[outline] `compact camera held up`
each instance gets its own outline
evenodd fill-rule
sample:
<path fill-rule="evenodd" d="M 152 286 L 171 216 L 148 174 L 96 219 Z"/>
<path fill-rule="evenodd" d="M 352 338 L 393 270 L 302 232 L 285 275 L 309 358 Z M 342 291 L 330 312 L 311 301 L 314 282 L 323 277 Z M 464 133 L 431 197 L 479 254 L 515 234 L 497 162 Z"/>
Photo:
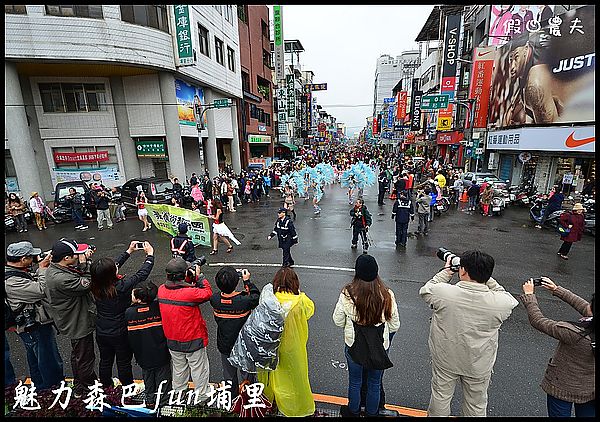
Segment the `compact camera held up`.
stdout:
<path fill-rule="evenodd" d="M 450 270 L 454 272 L 458 271 L 460 267 L 460 257 L 455 254 L 446 248 L 440 247 L 436 254 L 438 258 L 445 262 L 450 258 Z"/>

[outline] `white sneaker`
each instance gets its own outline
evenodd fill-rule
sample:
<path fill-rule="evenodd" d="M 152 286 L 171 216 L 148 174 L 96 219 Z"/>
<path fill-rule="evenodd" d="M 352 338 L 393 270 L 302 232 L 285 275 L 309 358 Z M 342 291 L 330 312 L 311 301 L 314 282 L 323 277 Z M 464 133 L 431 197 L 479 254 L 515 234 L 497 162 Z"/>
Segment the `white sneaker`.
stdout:
<path fill-rule="evenodd" d="M 144 232 L 148 230 L 149 229 L 145 228 L 142 230 Z"/>

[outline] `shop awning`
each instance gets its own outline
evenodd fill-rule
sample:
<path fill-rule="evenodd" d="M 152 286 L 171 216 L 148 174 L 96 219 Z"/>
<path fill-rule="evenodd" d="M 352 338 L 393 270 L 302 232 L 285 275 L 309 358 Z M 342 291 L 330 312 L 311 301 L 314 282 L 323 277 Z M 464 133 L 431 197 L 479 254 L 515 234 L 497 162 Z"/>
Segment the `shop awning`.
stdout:
<path fill-rule="evenodd" d="M 298 147 L 293 144 L 287 143 L 281 143 L 276 145 L 277 146 L 282 146 L 287 148 L 291 151 L 297 151 L 298 149 Z"/>

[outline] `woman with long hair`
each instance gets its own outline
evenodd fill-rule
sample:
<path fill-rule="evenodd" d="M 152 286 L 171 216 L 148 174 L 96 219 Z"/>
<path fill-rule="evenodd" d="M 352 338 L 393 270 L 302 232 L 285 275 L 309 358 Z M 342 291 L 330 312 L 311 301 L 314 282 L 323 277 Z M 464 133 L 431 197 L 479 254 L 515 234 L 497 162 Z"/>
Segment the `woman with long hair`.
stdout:
<path fill-rule="evenodd" d="M 6 214 L 10 215 L 14 218 L 16 223 L 16 227 L 19 233 L 27 232 L 27 224 L 24 213 L 28 210 L 25 205 L 18 195 L 13 192 L 11 192 L 8 197 L 8 200 L 6 206 Z"/>
<path fill-rule="evenodd" d="M 275 275 L 273 281 L 273 291 L 284 312 L 284 327 L 281 335 L 278 353 L 278 361 L 276 369 L 272 371 L 258 371 L 257 380 L 265 385 L 264 394 L 271 402 L 275 401 L 280 412 L 289 417 L 301 417 L 314 415 L 315 406 L 308 375 L 308 359 L 306 346 L 308 338 L 308 321 L 314 313 L 314 303 L 305 293 L 300 291 L 298 276 L 291 267 L 282 267 Z"/>
<path fill-rule="evenodd" d="M 355 265 L 355 275 L 352 281 L 343 288 L 333 313 L 333 321 L 338 326 L 344 328 L 345 352 L 348 364 L 349 383 L 348 392 L 348 407 L 342 407 L 342 416 L 358 416 L 360 411 L 361 389 L 363 382 L 363 372 L 366 372 L 367 388 L 365 408 L 367 416 L 377 416 L 379 408 L 384 406 L 380 399 L 383 370 L 392 366 L 387 356 L 391 337 L 398 329 L 400 325 L 398 310 L 393 291 L 385 285 L 378 275 L 378 266 L 374 257 L 363 254 L 357 258 Z"/>
<path fill-rule="evenodd" d="M 95 298 L 97 311 L 96 328 L 96 339 L 100 353 L 99 372 L 100 381 L 105 387 L 113 385 L 112 378 L 112 369 L 115 357 L 120 381 L 123 386 L 133 383 L 133 378 L 131 361 L 133 354 L 128 342 L 127 321 L 124 313 L 131 303 L 131 293 L 134 287 L 147 279 L 154 265 L 154 249 L 148 242 L 144 242 L 145 260 L 140 269 L 134 275 L 124 276 L 118 273 L 120 269 L 136 248 L 137 241 L 132 241 L 128 249 L 115 259 L 109 258 L 101 258 L 93 262 L 90 268 L 91 278 L 90 289 Z"/>
<path fill-rule="evenodd" d="M 563 287 L 556 285 L 549 277 L 541 277 L 541 286 L 574 308 L 583 317 L 576 322 L 556 321 L 544 316 L 539 307 L 535 293 L 534 281 L 530 279 L 523 284 L 523 295 L 519 296 L 527 311 L 530 323 L 534 328 L 558 340 L 559 342 L 553 356 L 549 362 L 544 377 L 540 386 L 547 395 L 547 409 L 549 417 L 570 417 L 574 405 L 576 417 L 595 417 L 595 325 L 594 318 L 595 292 L 590 303 Z"/>
<path fill-rule="evenodd" d="M 140 190 L 136 198 L 136 205 L 138 209 L 138 216 L 140 220 L 144 223 L 144 227 L 142 231 L 146 231 L 151 228 L 151 224 L 148 220 L 148 212 L 145 208 L 145 204 L 148 202 L 143 190 Z"/>
<path fill-rule="evenodd" d="M 208 215 L 208 218 L 214 220 L 213 225 L 213 248 L 210 253 L 210 255 L 214 255 L 218 253 L 218 242 L 220 238 L 228 247 L 226 253 L 231 253 L 233 250 L 233 246 L 229 239 L 230 239 L 238 245 L 241 244 L 235 237 L 223 220 L 223 205 L 221 201 L 217 199 L 214 199 L 214 215 Z"/>

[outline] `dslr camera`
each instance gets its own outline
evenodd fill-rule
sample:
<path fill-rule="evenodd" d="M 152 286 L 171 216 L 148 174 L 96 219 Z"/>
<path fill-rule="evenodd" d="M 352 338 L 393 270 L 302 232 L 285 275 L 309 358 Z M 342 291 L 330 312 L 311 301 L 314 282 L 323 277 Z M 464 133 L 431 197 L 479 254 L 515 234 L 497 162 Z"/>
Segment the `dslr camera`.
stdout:
<path fill-rule="evenodd" d="M 446 248 L 440 247 L 436 254 L 439 259 L 446 262 L 448 258 L 451 258 L 450 263 L 450 268 L 453 272 L 457 272 L 460 267 L 460 257 L 455 254 Z"/>
<path fill-rule="evenodd" d="M 186 272 L 186 279 L 190 280 L 194 280 L 195 278 L 195 270 L 196 266 L 201 267 L 207 263 L 207 261 L 204 255 L 198 258 L 192 262 L 191 262 L 187 271 Z M 199 279 L 203 279 L 203 275 L 202 274 Z"/>
<path fill-rule="evenodd" d="M 15 317 L 15 322 L 18 327 L 22 327 L 25 332 L 29 332 L 39 324 L 35 321 L 36 313 L 35 308 L 23 308 Z"/>

